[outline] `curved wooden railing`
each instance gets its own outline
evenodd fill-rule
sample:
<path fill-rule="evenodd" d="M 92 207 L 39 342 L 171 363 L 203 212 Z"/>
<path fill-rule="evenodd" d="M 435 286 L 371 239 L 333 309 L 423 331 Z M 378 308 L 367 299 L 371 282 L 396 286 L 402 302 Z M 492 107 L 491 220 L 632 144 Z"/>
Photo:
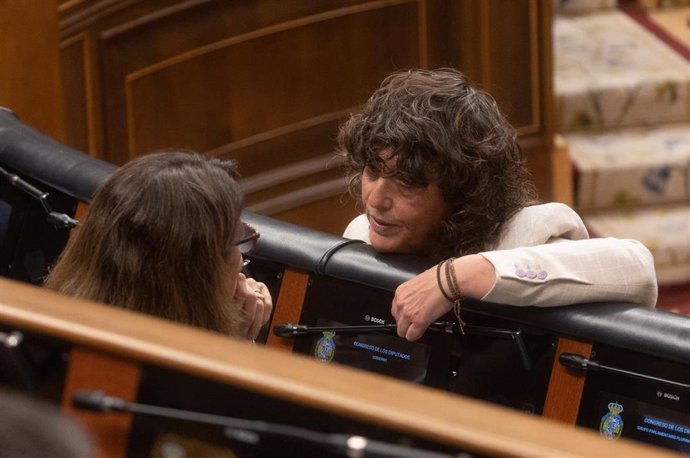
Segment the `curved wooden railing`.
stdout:
<path fill-rule="evenodd" d="M 71 408 L 68 401 L 74 390 L 99 388 L 131 400 L 136 399 L 139 369 L 144 365 L 154 365 L 255 393 L 276 403 L 288 402 L 324 412 L 333 417 L 344 417 L 369 425 L 374 429 L 385 429 L 436 443 L 448 448 L 491 456 L 553 457 L 562 456 L 670 456 L 666 451 L 624 441 L 614 443 L 599 438 L 595 433 L 439 391 L 339 366 L 325 366 L 306 358 L 159 319 L 112 307 L 73 299 L 39 288 L 0 278 L 0 324 L 58 339 L 71 345 L 71 355 L 63 401 L 64 408 L 82 420 L 99 441 L 100 452 L 105 456 L 124 456 L 129 424 L 126 420 L 116 427 L 93 414 L 84 414 Z M 318 430 L 326 425 L 312 425 Z"/>

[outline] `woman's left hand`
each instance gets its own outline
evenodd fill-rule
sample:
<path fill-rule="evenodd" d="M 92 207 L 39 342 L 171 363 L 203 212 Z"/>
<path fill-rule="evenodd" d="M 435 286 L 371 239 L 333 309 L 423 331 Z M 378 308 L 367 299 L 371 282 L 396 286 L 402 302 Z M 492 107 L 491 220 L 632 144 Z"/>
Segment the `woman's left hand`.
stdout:
<path fill-rule="evenodd" d="M 452 304 L 444 298 L 438 287 L 436 277 L 436 267 L 433 267 L 402 284 L 397 288 L 393 299 L 391 312 L 397 323 L 397 332 L 399 336 L 411 341 L 419 339 L 431 324 L 446 313 L 452 308 Z"/>
<path fill-rule="evenodd" d="M 411 341 L 419 339 L 431 324 L 452 309 L 453 304 L 443 296 L 438 283 L 438 277 L 443 285 L 445 291 L 450 291 L 446 278 L 446 270 L 449 265 L 443 265 L 439 278 L 436 273 L 437 265 L 431 268 L 402 284 L 397 288 L 392 304 L 391 312 L 397 323 L 397 332 L 399 336 Z M 454 259 L 455 280 L 463 297 L 482 298 L 489 292 L 496 280 L 496 274 L 493 265 L 481 255 L 473 254 Z"/>

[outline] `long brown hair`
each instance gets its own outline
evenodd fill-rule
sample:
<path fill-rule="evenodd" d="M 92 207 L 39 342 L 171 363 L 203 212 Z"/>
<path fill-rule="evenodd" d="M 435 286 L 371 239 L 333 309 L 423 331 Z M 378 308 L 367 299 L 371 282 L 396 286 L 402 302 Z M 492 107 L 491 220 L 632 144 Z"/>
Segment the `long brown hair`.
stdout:
<path fill-rule="evenodd" d="M 358 201 L 361 197 L 361 176 L 366 166 L 379 173 L 396 178 L 411 186 L 424 187 L 437 182 L 448 208 L 448 213 L 439 230 L 439 237 L 432 253 L 423 253 L 438 259 L 474 253 L 492 248 L 499 239 L 504 223 L 521 208 L 536 202 L 536 190 L 530 182 L 514 129 L 501 113 L 492 97 L 476 87 L 459 71 L 453 69 L 421 70 L 399 71 L 387 77 L 369 99 L 361 112 L 353 115 L 340 128 L 337 141 L 337 153 L 345 157 L 348 170 L 350 194 Z M 396 160 L 395 171 L 387 169 L 379 154 L 385 149 L 390 149 Z"/>
<path fill-rule="evenodd" d="M 237 238 L 242 201 L 235 163 L 184 152 L 160 152 L 140 157 L 119 168 L 96 192 L 85 219 L 69 242 L 45 282 L 46 287 L 69 295 L 114 305 L 225 333 L 236 334 L 239 318 L 229 302 L 235 291 L 229 291 L 231 279 L 226 275 L 231 244 Z"/>

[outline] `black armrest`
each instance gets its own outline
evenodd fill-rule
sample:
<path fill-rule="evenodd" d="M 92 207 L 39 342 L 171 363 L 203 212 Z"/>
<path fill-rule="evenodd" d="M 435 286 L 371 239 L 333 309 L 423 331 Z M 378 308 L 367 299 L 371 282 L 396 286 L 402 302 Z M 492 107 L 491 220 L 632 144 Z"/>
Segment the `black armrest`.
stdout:
<path fill-rule="evenodd" d="M 466 300 L 463 307 L 468 311 L 513 321 L 562 335 L 624 348 L 690 365 L 690 317 L 682 315 L 620 303 L 598 303 L 549 307 L 525 307 L 509 306 Z M 261 233 L 254 256 L 276 262 L 292 268 L 386 290 L 393 292 L 398 285 L 435 264 L 428 259 L 405 255 L 380 254 L 364 243 L 317 231 L 250 212 L 245 210 L 242 217 Z M 97 188 L 117 167 L 61 144 L 20 122 L 10 110 L 0 108 L 0 165 L 11 167 L 14 171 L 37 180 L 80 200 L 88 202 Z"/>
<path fill-rule="evenodd" d="M 434 264 L 425 258 L 415 256 L 383 254 L 378 253 L 370 246 L 359 240 L 351 240 L 338 236 L 317 231 L 256 214 L 248 211 L 243 211 L 243 219 L 254 226 L 261 234 L 253 256 L 278 262 L 290 267 L 382 289 L 393 291 L 403 282 Z"/>
<path fill-rule="evenodd" d="M 0 107 L 0 165 L 8 166 L 17 174 L 35 179 L 79 200 L 89 202 L 99 185 L 116 169 L 115 165 L 96 159 L 63 144 L 22 123 L 10 109 Z"/>
<path fill-rule="evenodd" d="M 640 306 L 635 304 L 607 302 L 548 307 L 523 307 L 484 303 L 470 300 L 463 304 L 466 310 L 510 320 L 550 331 L 557 334 L 626 349 L 690 365 L 690 316 Z"/>

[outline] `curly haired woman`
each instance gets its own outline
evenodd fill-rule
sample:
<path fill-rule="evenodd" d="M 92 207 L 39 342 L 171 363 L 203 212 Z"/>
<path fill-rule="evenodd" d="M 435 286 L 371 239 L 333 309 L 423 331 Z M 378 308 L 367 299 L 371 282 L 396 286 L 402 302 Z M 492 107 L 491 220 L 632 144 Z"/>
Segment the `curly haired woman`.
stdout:
<path fill-rule="evenodd" d="M 601 301 L 625 301 L 653 307 L 656 303 L 657 287 L 653 259 L 647 248 L 637 241 L 607 238 L 590 239 L 581 218 L 568 206 L 557 203 L 538 204 L 536 191 L 529 179 L 515 131 L 489 94 L 477 88 L 461 72 L 451 69 L 401 71 L 386 78 L 360 111 L 341 126 L 338 138 L 338 153 L 344 156 L 349 169 L 350 193 L 363 204 L 364 213 L 350 223 L 343 236 L 367 241 L 379 252 L 412 253 L 431 257 L 440 263 L 399 286 L 391 307 L 401 337 L 416 341 L 431 323 L 453 308 L 457 313 L 463 296 L 508 305 L 552 306 Z"/>

